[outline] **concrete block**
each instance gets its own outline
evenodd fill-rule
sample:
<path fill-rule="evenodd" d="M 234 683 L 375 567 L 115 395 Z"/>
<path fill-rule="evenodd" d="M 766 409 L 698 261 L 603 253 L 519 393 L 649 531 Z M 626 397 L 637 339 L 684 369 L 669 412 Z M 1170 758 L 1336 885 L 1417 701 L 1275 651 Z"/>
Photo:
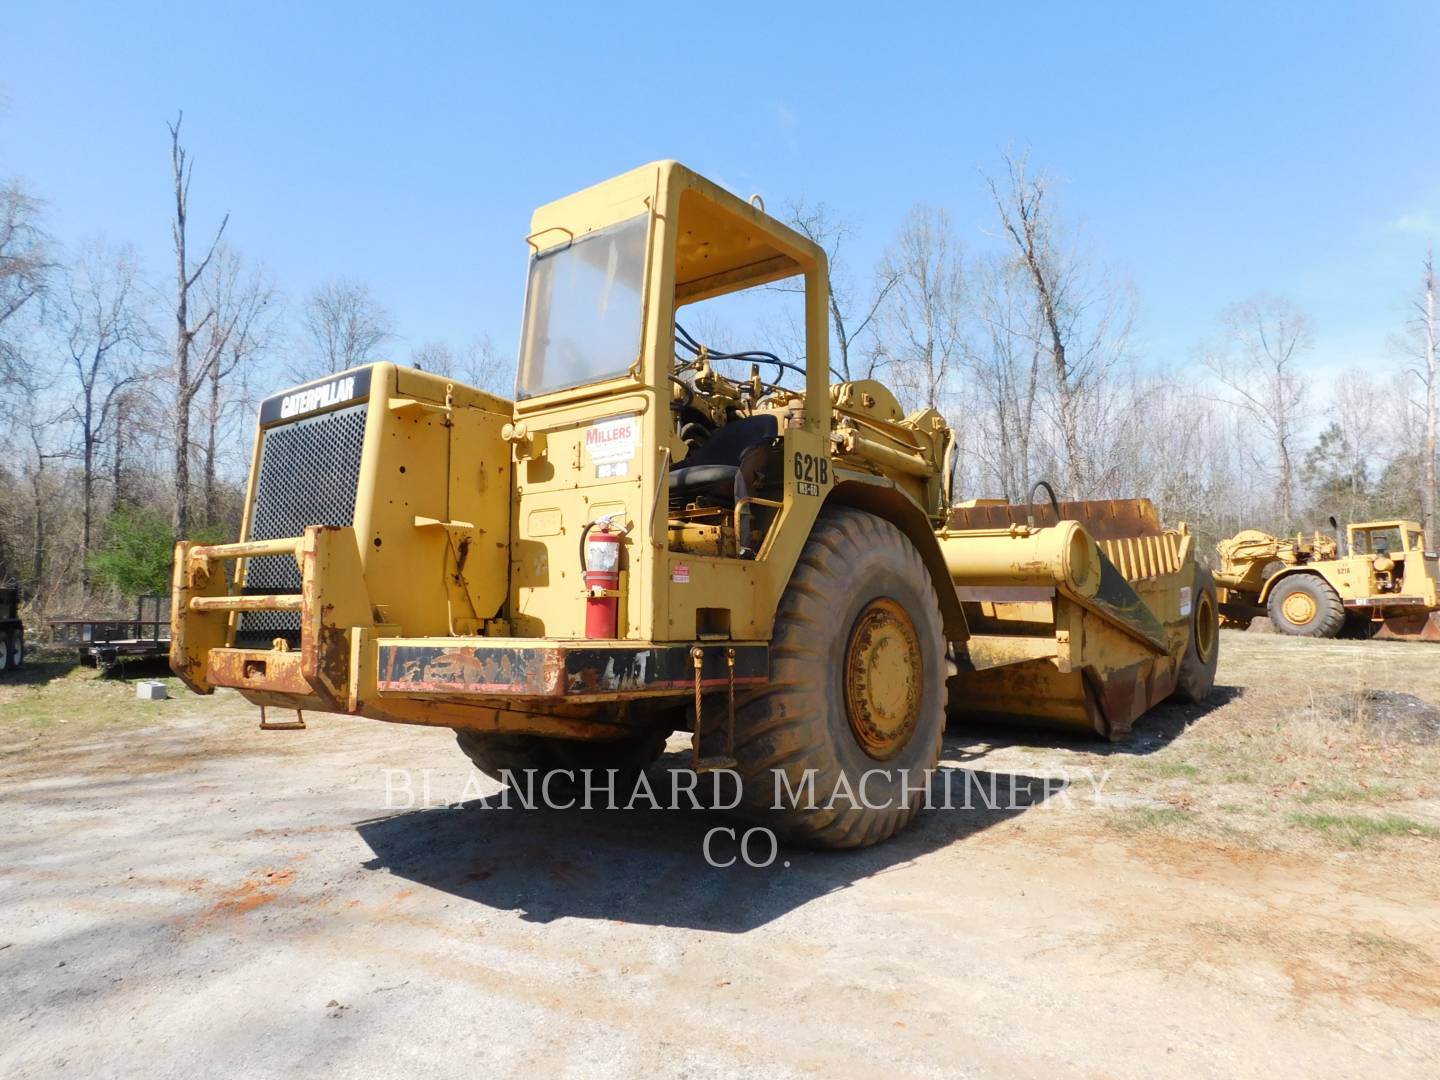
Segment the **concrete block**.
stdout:
<path fill-rule="evenodd" d="M 154 680 L 147 680 L 136 683 L 136 695 L 138 700 L 158 701 L 168 699 L 168 693 L 165 683 Z"/>

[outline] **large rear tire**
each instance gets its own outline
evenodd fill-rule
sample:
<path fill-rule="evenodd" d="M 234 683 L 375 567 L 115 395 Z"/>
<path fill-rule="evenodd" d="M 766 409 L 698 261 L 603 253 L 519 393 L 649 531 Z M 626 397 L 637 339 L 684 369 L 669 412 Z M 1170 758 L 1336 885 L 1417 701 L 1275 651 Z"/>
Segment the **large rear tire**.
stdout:
<path fill-rule="evenodd" d="M 1207 700 L 1214 688 L 1219 651 L 1219 618 L 1216 591 L 1210 571 L 1202 567 L 1197 567 L 1191 609 L 1191 632 L 1179 670 L 1175 695 L 1184 700 L 1198 703 Z"/>
<path fill-rule="evenodd" d="M 735 756 L 743 784 L 741 812 L 791 844 L 816 848 L 856 848 L 885 840 L 903 828 L 919 809 L 939 756 L 945 716 L 945 643 L 942 619 L 929 573 L 914 545 L 891 523 L 859 511 L 841 508 L 822 511 L 778 606 L 770 648 L 771 682 L 736 710 Z M 778 786 L 782 775 L 789 792 Z"/>
<path fill-rule="evenodd" d="M 0 632 L 0 673 L 7 672 L 12 667 L 11 660 L 12 648 L 10 632 Z"/>
<path fill-rule="evenodd" d="M 1344 625 L 1346 613 L 1340 597 L 1324 579 L 1314 573 L 1302 573 L 1284 578 L 1275 585 L 1267 599 L 1267 610 L 1271 621 L 1276 630 L 1289 635 L 1316 638 L 1335 638 Z"/>
<path fill-rule="evenodd" d="M 526 770 L 535 770 L 536 791 L 546 774 L 559 771 L 575 774 L 587 769 L 598 776 L 595 783 L 603 781 L 607 770 L 616 770 L 614 789 L 618 800 L 628 800 L 641 771 L 658 759 L 665 746 L 667 733 L 657 728 L 632 737 L 608 741 L 582 741 L 521 734 L 498 734 L 460 729 L 456 731 L 457 743 L 478 770 L 494 779 L 505 782 L 507 771 L 521 781 Z M 574 776 L 570 778 L 557 778 L 556 782 L 567 788 L 581 785 L 582 777 Z"/>

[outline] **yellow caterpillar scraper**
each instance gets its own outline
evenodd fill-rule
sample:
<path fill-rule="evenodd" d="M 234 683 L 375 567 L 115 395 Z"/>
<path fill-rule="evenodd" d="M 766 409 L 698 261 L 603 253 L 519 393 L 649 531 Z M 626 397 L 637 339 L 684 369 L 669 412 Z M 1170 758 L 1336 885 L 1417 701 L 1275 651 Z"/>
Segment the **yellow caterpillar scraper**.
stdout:
<path fill-rule="evenodd" d="M 842 848 L 879 842 L 906 825 L 921 804 L 949 711 L 1057 724 L 1114 738 L 1167 696 L 1205 697 L 1213 681 L 1218 643 L 1214 591 L 1185 530 L 1163 529 L 1148 501 L 951 508 L 952 431 L 936 410 L 907 410 L 877 381 L 830 382 L 826 255 L 808 239 L 675 162 L 657 162 L 538 209 L 530 225 L 528 288 L 513 401 L 424 372 L 378 363 L 281 393 L 262 404 L 241 540 L 216 546 L 182 541 L 175 557 L 172 667 L 197 692 L 228 686 L 259 705 L 454 728 L 462 748 L 485 773 L 644 769 L 675 730 L 691 731 L 697 770 L 733 769 L 743 784 L 741 811 L 798 844 Z M 692 306 L 792 278 L 804 301 L 805 355 L 723 351 L 686 332 Z M 781 787 L 816 799 L 778 801 Z"/>
<path fill-rule="evenodd" d="M 1223 622 L 1246 629 L 1255 617 L 1268 616 L 1276 631 L 1295 636 L 1333 638 L 1348 624 L 1367 636 L 1403 640 L 1440 641 L 1437 554 L 1426 551 L 1421 526 L 1413 521 L 1391 520 L 1350 524 L 1346 531 L 1344 556 L 1335 538 L 1318 532 L 1312 537 L 1278 538 L 1257 530 L 1247 530 L 1217 544 L 1221 564 L 1216 576 Z"/>

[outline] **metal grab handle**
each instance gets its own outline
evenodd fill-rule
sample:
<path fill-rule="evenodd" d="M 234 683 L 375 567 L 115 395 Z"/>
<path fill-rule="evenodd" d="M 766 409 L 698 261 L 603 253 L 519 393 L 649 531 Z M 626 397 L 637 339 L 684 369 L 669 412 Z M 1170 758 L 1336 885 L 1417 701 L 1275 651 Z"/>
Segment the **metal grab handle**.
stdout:
<path fill-rule="evenodd" d="M 189 558 L 199 561 L 227 560 L 258 556 L 294 554 L 299 552 L 304 542 L 304 537 L 245 541 L 233 543 L 192 547 L 189 551 Z"/>
<path fill-rule="evenodd" d="M 303 594 L 268 594 L 262 595 L 193 596 L 188 603 L 191 611 L 201 612 L 291 611 L 303 611 L 304 599 Z"/>
<path fill-rule="evenodd" d="M 536 238 L 544 235 L 549 232 L 556 231 L 565 233 L 568 239 L 565 245 L 565 249 L 573 244 L 575 240 L 574 232 L 565 226 L 553 225 L 537 231 L 526 236 L 525 241 L 538 256 L 540 249 L 535 242 Z"/>

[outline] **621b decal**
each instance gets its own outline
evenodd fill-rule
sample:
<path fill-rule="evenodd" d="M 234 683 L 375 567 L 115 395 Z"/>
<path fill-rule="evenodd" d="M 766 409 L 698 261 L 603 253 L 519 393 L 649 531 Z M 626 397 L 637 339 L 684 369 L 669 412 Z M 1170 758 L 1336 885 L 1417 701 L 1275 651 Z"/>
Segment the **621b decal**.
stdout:
<path fill-rule="evenodd" d="M 793 476 L 797 483 L 797 489 L 800 494 L 819 496 L 822 486 L 829 484 L 829 461 L 828 456 L 797 452 L 793 459 Z"/>

